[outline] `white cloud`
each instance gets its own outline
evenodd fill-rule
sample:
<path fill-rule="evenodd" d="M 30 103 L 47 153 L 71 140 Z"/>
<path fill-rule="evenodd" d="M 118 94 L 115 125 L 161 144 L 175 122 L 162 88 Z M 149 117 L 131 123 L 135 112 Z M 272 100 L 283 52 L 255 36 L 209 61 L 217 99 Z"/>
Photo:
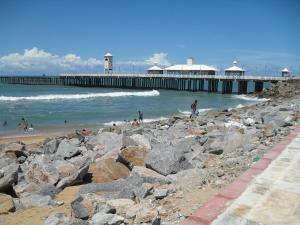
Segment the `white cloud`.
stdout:
<path fill-rule="evenodd" d="M 52 74 L 74 72 L 92 72 L 101 73 L 102 71 L 101 65 L 103 65 L 101 60 L 94 58 L 83 59 L 79 56 L 75 54 L 67 54 L 62 56 L 51 53 L 39 48 L 35 47 L 31 49 L 27 49 L 22 53 L 12 53 L 5 56 L 0 57 L 0 73 L 3 74 L 9 73 L 18 74 L 32 74 L 43 73 Z M 129 70 L 136 70 L 143 71 L 150 65 L 156 64 L 162 66 L 167 66 L 171 65 L 171 64 L 168 58 L 168 54 L 163 52 L 159 53 L 155 53 L 147 59 L 125 60 L 114 61 L 114 67 L 117 72 L 117 68 L 121 72 L 125 72 Z"/>
<path fill-rule="evenodd" d="M 170 66 L 171 64 L 168 58 L 167 59 L 168 54 L 166 53 L 154 53 L 150 58 L 146 60 L 146 62 L 148 65 L 152 65 L 156 64 L 162 66 Z"/>
<path fill-rule="evenodd" d="M 30 49 L 26 49 L 23 54 L 18 53 L 14 53 L 4 56 L 0 58 L 0 72 L 17 72 L 21 71 L 22 73 L 31 72 L 62 72 L 79 70 L 80 71 L 88 70 L 89 71 L 95 69 L 99 70 L 99 66 L 103 63 L 99 60 L 94 58 L 90 58 L 86 60 L 81 59 L 81 57 L 74 54 L 69 54 L 62 56 L 52 54 L 36 47 Z"/>

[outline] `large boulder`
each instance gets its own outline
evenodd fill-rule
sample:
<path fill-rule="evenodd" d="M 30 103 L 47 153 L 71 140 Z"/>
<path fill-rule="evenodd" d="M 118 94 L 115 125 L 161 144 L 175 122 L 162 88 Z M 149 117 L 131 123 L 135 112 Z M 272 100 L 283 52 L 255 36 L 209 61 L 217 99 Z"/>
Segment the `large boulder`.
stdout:
<path fill-rule="evenodd" d="M 97 183 L 112 182 L 110 181 L 116 180 L 122 178 L 126 178 L 129 174 L 129 170 L 126 166 L 119 162 L 117 162 L 113 159 L 109 158 L 109 159 L 100 160 L 90 165 L 89 170 L 88 172 L 91 177 L 92 182 Z"/>
<path fill-rule="evenodd" d="M 60 142 L 56 139 L 53 139 L 47 142 L 43 145 L 44 153 L 47 154 L 54 154 L 57 150 L 59 143 Z"/>
<path fill-rule="evenodd" d="M 145 161 L 145 158 L 149 152 L 149 150 L 148 149 L 144 147 L 134 146 L 130 146 L 121 150 L 121 151 L 119 155 L 119 159 L 118 160 L 122 162 L 131 168 L 132 168 L 135 166 L 145 166 L 144 159 Z"/>
<path fill-rule="evenodd" d="M 132 146 L 139 146 L 144 147 L 148 149 L 151 149 L 151 145 L 149 140 L 144 136 L 140 134 L 134 134 L 130 136 L 126 136 L 125 133 L 122 138 L 122 143 L 123 147 Z"/>
<path fill-rule="evenodd" d="M 191 152 L 191 148 L 195 143 L 195 136 L 190 138 L 185 138 L 174 145 L 176 146 L 167 146 L 163 144 L 159 143 L 153 145 L 150 153 L 146 156 L 145 161 L 146 167 L 150 168 L 161 174 L 167 176 L 165 175 L 176 173 L 180 171 L 180 170 L 184 170 L 190 168 L 191 164 L 187 161 L 185 157 L 185 153 Z"/>
<path fill-rule="evenodd" d="M 87 158 L 81 163 L 83 164 L 75 165 L 76 169 L 72 175 L 62 178 L 57 184 L 56 187 L 59 188 L 64 188 L 71 185 L 77 184 L 83 181 L 88 172 L 91 161 L 89 158 Z"/>
<path fill-rule="evenodd" d="M 87 140 L 86 145 L 87 149 L 97 152 L 99 158 L 106 156 L 106 158 L 117 156 L 118 153 L 122 146 L 122 135 L 121 135 L 114 133 L 108 132 L 104 132 L 95 136 L 89 137 L 88 142 Z"/>
<path fill-rule="evenodd" d="M 38 184 L 42 183 L 46 183 L 55 185 L 58 182 L 59 178 L 59 173 L 56 167 L 53 163 L 53 162 L 47 159 L 46 157 L 42 156 L 37 156 L 34 161 L 32 161 L 27 170 L 25 173 L 25 179 L 28 183 L 33 182 Z"/>
<path fill-rule="evenodd" d="M 5 214 L 9 214 L 7 213 L 15 211 L 15 207 L 12 197 L 8 195 L 0 193 L 0 215 Z"/>
<path fill-rule="evenodd" d="M 81 152 L 86 150 L 84 146 L 79 146 L 78 147 L 79 143 L 78 139 L 74 139 L 76 138 L 69 140 L 65 139 L 61 141 L 57 149 L 56 154 L 55 152 L 56 157 L 64 159 L 68 159 L 75 156 L 80 154 Z"/>
<path fill-rule="evenodd" d="M 0 192 L 4 191 L 9 188 L 18 181 L 18 174 L 19 166 L 13 163 L 13 164 L 8 165 L 4 167 L 1 169 L 3 174 L 2 173 L 2 177 L 0 179 Z"/>

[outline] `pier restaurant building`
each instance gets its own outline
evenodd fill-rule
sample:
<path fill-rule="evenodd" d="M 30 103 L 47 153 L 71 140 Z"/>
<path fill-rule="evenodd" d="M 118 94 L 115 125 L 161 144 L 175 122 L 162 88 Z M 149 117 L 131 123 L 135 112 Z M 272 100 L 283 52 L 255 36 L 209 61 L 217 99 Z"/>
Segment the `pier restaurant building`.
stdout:
<path fill-rule="evenodd" d="M 188 58 L 186 64 L 179 64 L 168 67 L 167 66 L 164 70 L 166 74 L 180 74 L 199 75 L 215 75 L 217 70 L 217 69 L 211 66 L 199 64 L 195 64 L 195 62 L 193 58 Z"/>
<path fill-rule="evenodd" d="M 226 69 L 225 71 L 225 75 L 230 76 L 241 76 L 245 75 L 245 71 L 244 69 L 237 66 L 237 61 L 233 61 L 233 66 Z"/>

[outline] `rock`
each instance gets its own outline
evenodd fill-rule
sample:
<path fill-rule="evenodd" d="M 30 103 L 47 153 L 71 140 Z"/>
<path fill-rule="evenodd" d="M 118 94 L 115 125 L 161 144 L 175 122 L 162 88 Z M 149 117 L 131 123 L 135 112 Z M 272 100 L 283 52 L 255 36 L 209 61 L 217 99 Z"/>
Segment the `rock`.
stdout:
<path fill-rule="evenodd" d="M 183 190 L 192 190 L 200 187 L 207 183 L 209 176 L 206 170 L 205 169 L 193 168 L 194 169 L 183 170 L 176 174 L 171 174 L 166 177 L 170 180 L 171 180 L 171 183 L 179 187 Z"/>
<path fill-rule="evenodd" d="M 25 147 L 26 152 L 30 155 L 35 154 L 43 154 L 44 152 L 44 151 L 40 146 L 39 144 L 33 143 L 31 144 L 27 144 Z"/>
<path fill-rule="evenodd" d="M 200 137 L 196 137 L 197 140 L 201 146 L 205 144 L 207 142 L 208 138 L 207 136 L 204 136 Z"/>
<path fill-rule="evenodd" d="M 126 179 L 127 183 L 135 187 L 142 185 L 144 183 L 148 183 L 155 184 L 153 183 L 165 184 L 169 183 L 169 180 L 166 179 L 166 177 L 154 171 L 144 167 L 136 166 L 135 166 L 131 172 L 129 177 Z"/>
<path fill-rule="evenodd" d="M 252 118 L 247 118 L 243 120 L 243 124 L 246 126 L 253 126 L 255 124 L 255 120 Z"/>
<path fill-rule="evenodd" d="M 95 213 L 111 214 L 115 214 L 116 213 L 116 209 L 110 205 L 102 203 L 100 203 L 96 205 L 95 209 Z"/>
<path fill-rule="evenodd" d="M 137 128 L 124 131 L 124 134 L 127 136 L 131 136 L 135 134 L 137 134 L 142 135 L 143 133 L 143 127 L 139 127 Z"/>
<path fill-rule="evenodd" d="M 110 200 L 106 202 L 107 204 L 116 209 L 116 213 L 122 215 L 122 214 L 125 215 L 128 210 L 134 205 L 135 205 L 134 201 L 133 201 L 129 199 L 112 199 L 114 200 Z"/>
<path fill-rule="evenodd" d="M 97 213 L 92 218 L 90 225 L 120 225 L 124 222 L 124 218 L 121 216 L 113 214 L 109 214 Z"/>
<path fill-rule="evenodd" d="M 115 133 L 108 132 L 104 132 L 100 134 L 95 136 L 90 137 L 86 143 L 86 147 L 91 150 L 97 151 L 97 152 L 100 158 L 101 157 L 111 152 L 116 152 L 118 153 L 122 146 L 122 135 L 119 135 Z"/>
<path fill-rule="evenodd" d="M 108 183 L 90 183 L 82 186 L 80 190 L 80 193 L 83 194 L 101 192 L 118 192 L 122 190 L 126 185 L 128 185 L 127 181 L 123 179 L 119 179 Z"/>
<path fill-rule="evenodd" d="M 201 136 L 207 133 L 208 132 L 202 129 L 196 128 L 191 128 L 187 131 L 192 135 L 199 136 Z"/>
<path fill-rule="evenodd" d="M 191 164 L 185 158 L 184 154 L 191 151 L 191 147 L 194 143 L 196 139 L 194 137 L 190 138 L 186 138 L 182 140 L 174 146 L 166 146 L 162 144 L 155 144 L 152 149 L 150 153 L 146 156 L 145 161 L 146 167 L 150 168 L 159 173 L 166 176 L 166 175 L 176 173 L 180 171 L 180 170 L 184 170 L 190 168 Z"/>
<path fill-rule="evenodd" d="M 204 153 L 205 152 L 212 154 L 219 155 L 223 153 L 224 143 L 223 144 L 220 140 L 216 139 L 209 145 L 206 145 L 204 149 Z"/>
<path fill-rule="evenodd" d="M 68 159 L 75 156 L 80 154 L 83 150 L 86 147 L 80 147 L 78 146 L 79 142 L 78 139 L 73 139 L 69 140 L 65 139 L 61 141 L 57 149 L 56 154 L 55 152 L 56 157 L 64 159 Z M 75 141 L 76 140 L 78 141 Z"/>
<path fill-rule="evenodd" d="M 142 224 L 151 222 L 157 215 L 157 210 L 152 208 L 148 207 L 148 205 L 138 204 L 129 209 L 126 214 L 126 218 L 134 219 L 134 224 Z"/>
<path fill-rule="evenodd" d="M 12 197 L 8 195 L 0 193 L 0 215 L 4 214 L 8 214 L 9 212 L 13 212 L 15 211 L 15 207 Z"/>
<path fill-rule="evenodd" d="M 158 200 L 165 198 L 168 194 L 168 189 L 155 189 L 154 194 L 153 194 L 155 198 L 156 199 L 160 199 Z"/>
<path fill-rule="evenodd" d="M 65 216 L 64 213 L 56 213 L 49 216 L 44 223 L 44 225 L 88 225 L 88 222 L 78 219 L 72 219 Z"/>
<path fill-rule="evenodd" d="M 81 202 L 83 199 L 82 197 L 78 197 L 80 198 L 76 198 L 72 203 L 71 201 L 72 214 L 75 218 L 84 219 L 88 219 L 89 215 L 89 213 L 88 209 L 81 204 Z"/>
<path fill-rule="evenodd" d="M 284 124 L 285 122 L 284 126 L 293 126 L 294 125 L 293 122 L 296 121 L 297 118 L 296 117 L 292 115 L 288 115 L 284 120 Z"/>
<path fill-rule="evenodd" d="M 60 180 L 56 186 L 58 188 L 64 188 L 68 186 L 76 184 L 82 182 L 84 178 L 87 174 L 89 169 L 90 162 L 91 162 L 89 158 L 86 158 L 82 165 L 78 165 L 78 167 L 76 171 L 71 175 Z"/>
<path fill-rule="evenodd" d="M 88 172 L 91 176 L 91 178 L 92 182 L 97 183 L 112 182 L 110 181 L 116 180 L 122 178 L 126 178 L 129 174 L 129 170 L 126 166 L 119 162 L 117 162 L 113 159 L 109 158 L 111 159 L 106 159 L 98 161 L 90 165 L 89 171 Z"/>
<path fill-rule="evenodd" d="M 20 158 L 19 156 L 17 160 L 19 164 L 20 163 L 21 164 L 25 162 L 27 158 L 24 156 L 20 156 Z"/>
<path fill-rule="evenodd" d="M 39 191 L 37 193 L 44 196 L 48 196 L 48 195 L 52 197 L 53 197 L 59 193 L 62 190 L 58 188 L 51 184 L 42 184 L 38 185 L 39 187 Z"/>
<path fill-rule="evenodd" d="M 33 207 L 45 207 L 49 205 L 53 205 L 56 204 L 52 200 L 50 196 L 44 196 L 36 194 L 33 194 L 25 193 L 21 196 L 20 201 L 24 208 Z"/>
<path fill-rule="evenodd" d="M 0 178 L 0 192 L 4 191 L 9 188 L 18 181 L 18 174 L 19 166 L 15 164 L 11 164 L 2 168 L 3 174 L 2 178 Z"/>
<path fill-rule="evenodd" d="M 130 185 L 123 187 L 120 191 L 117 197 L 117 198 L 130 199 L 134 200 L 135 196 L 133 188 L 131 185 Z"/>
<path fill-rule="evenodd" d="M 23 143 L 15 142 L 14 142 L 12 143 L 7 144 L 9 145 L 5 145 L 4 150 L 6 157 L 10 159 L 16 159 L 21 156 L 23 156 L 27 157 L 27 156 L 24 151 L 25 150 L 25 146 Z"/>
<path fill-rule="evenodd" d="M 142 184 L 142 185 L 135 188 L 134 191 L 135 196 L 141 199 L 144 198 L 145 198 L 150 195 L 153 189 L 153 184 L 145 183 Z"/>
<path fill-rule="evenodd" d="M 54 154 L 57 150 L 59 143 L 59 141 L 55 139 L 51 140 L 44 144 L 43 149 L 44 149 L 44 153 L 47 154 Z"/>
<path fill-rule="evenodd" d="M 138 146 L 143 147 L 147 149 L 151 149 L 151 145 L 148 139 L 142 135 L 138 134 L 134 134 L 129 137 L 124 135 L 123 134 L 122 143 L 123 147 L 132 146 Z"/>
<path fill-rule="evenodd" d="M 25 179 L 28 183 L 33 182 L 38 184 L 45 183 L 51 184 L 54 185 L 58 182 L 59 178 L 59 173 L 57 169 L 53 164 L 53 163 L 43 156 L 37 156 L 34 161 L 30 164 L 28 169 L 25 173 Z"/>
<path fill-rule="evenodd" d="M 127 165 L 132 169 L 135 166 L 145 166 L 144 160 L 147 155 L 149 152 L 149 150 L 148 149 L 144 147 L 134 146 L 130 146 L 121 150 L 121 154 L 120 152 L 118 161 L 120 161 Z"/>

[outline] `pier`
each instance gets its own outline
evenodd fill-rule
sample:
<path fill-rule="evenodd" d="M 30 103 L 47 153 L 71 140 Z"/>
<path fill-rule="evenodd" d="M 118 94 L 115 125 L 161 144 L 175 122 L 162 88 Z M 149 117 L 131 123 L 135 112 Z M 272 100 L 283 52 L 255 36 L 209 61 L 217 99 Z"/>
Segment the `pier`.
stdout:
<path fill-rule="evenodd" d="M 58 76 L 0 76 L 0 83 L 32 85 L 54 85 L 69 86 L 92 87 L 122 88 L 135 89 L 165 89 L 189 91 L 203 91 L 227 94 L 233 93 L 246 94 L 250 92 L 248 86 L 251 81 L 254 85 L 253 92 L 261 92 L 267 83 L 275 83 L 279 81 L 292 81 L 296 78 L 288 77 L 256 76 L 239 76 L 217 75 L 194 75 L 160 74 L 62 74 Z M 236 90 L 234 90 L 233 86 L 237 86 Z"/>

